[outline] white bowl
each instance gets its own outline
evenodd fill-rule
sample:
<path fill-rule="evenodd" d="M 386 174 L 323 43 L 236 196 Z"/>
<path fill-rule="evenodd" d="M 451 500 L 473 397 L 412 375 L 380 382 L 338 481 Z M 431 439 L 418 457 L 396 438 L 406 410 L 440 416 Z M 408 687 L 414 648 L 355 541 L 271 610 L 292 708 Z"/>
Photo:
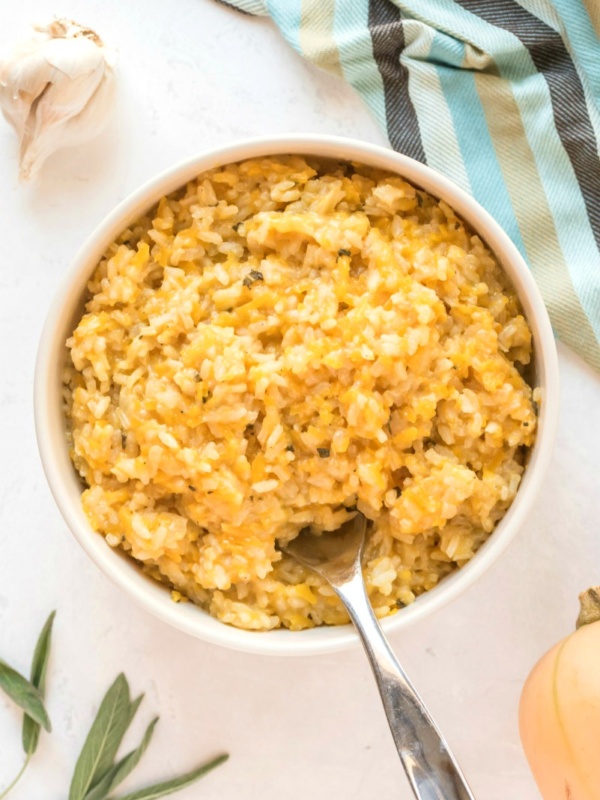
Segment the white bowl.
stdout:
<path fill-rule="evenodd" d="M 81 546 L 106 575 L 154 615 L 181 630 L 213 643 L 244 651 L 276 655 L 318 654 L 341 650 L 359 641 L 351 626 L 321 627 L 299 632 L 284 630 L 249 632 L 225 625 L 193 604 L 174 604 L 167 589 L 144 575 L 131 560 L 107 545 L 103 537 L 93 532 L 81 507 L 81 484 L 71 462 L 65 438 L 61 379 L 67 355 L 65 344 L 81 312 L 86 283 L 105 250 L 121 231 L 161 198 L 205 170 L 247 158 L 292 153 L 353 160 L 395 172 L 438 198 L 445 200 L 487 243 L 509 276 L 519 296 L 533 334 L 537 383 L 543 391 L 537 439 L 515 501 L 487 542 L 467 565 L 442 581 L 439 586 L 419 597 L 413 604 L 382 623 L 387 632 L 399 630 L 442 607 L 474 583 L 502 553 L 523 522 L 532 505 L 549 464 L 558 421 L 558 369 L 556 348 L 546 309 L 531 274 L 515 246 L 491 216 L 468 195 L 436 171 L 385 148 L 338 137 L 304 135 L 268 137 L 243 141 L 204 153 L 166 170 L 127 198 L 93 232 L 74 259 L 51 306 L 41 337 L 36 366 L 34 396 L 37 439 L 46 477 L 62 515 Z"/>

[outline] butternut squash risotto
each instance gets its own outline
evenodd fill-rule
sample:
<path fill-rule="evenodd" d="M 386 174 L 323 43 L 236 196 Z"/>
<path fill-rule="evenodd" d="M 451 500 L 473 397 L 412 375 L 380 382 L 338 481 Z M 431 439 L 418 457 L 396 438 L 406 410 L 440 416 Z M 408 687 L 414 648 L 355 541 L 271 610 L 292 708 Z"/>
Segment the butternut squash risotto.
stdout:
<path fill-rule="evenodd" d="M 255 159 L 210 170 L 159 203 L 112 244 L 92 275 L 85 312 L 67 343 L 70 353 L 65 394 L 72 459 L 86 486 L 81 500 L 92 527 L 171 589 L 174 601 L 193 601 L 224 622 L 246 629 L 302 628 L 348 621 L 340 602 L 320 578 L 281 553 L 279 547 L 308 526 L 317 532 L 336 528 L 360 510 L 371 522 L 364 560 L 365 580 L 378 617 L 395 613 L 472 558 L 514 500 L 537 426 L 533 390 L 522 376 L 531 356 L 531 334 L 514 292 L 492 254 L 448 206 L 396 176 L 354 164 L 288 156 Z"/>

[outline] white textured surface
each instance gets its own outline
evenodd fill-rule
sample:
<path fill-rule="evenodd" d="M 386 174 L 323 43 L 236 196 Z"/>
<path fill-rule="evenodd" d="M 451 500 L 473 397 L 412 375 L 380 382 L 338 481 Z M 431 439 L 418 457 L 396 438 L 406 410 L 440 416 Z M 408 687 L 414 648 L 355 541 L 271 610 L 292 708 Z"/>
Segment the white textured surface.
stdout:
<path fill-rule="evenodd" d="M 340 82 L 314 70 L 291 51 L 268 22 L 241 16 L 209 0 L 97 0 L 48 3 L 38 0 L 0 5 L 0 46 L 25 33 L 27 24 L 52 10 L 92 26 L 120 50 L 121 92 L 117 116 L 110 129 L 91 145 L 53 157 L 36 187 L 16 187 L 16 140 L 7 125 L 0 126 L 0 472 L 0 655 L 26 672 L 37 633 L 51 607 L 58 610 L 47 701 L 55 732 L 43 738 L 30 771 L 14 795 L 15 800 L 64 799 L 73 765 L 101 695 L 118 672 L 124 669 L 135 691 L 148 693 L 133 733 L 155 712 L 162 716 L 153 745 L 126 788 L 188 768 L 225 748 L 232 754 L 231 762 L 177 798 L 273 800 L 394 797 L 410 798 L 365 659 L 359 651 L 327 657 L 290 660 L 251 656 L 214 648 L 172 631 L 137 608 L 98 572 L 70 538 L 46 487 L 36 451 L 31 402 L 33 369 L 37 340 L 49 300 L 69 259 L 93 227 L 116 202 L 162 167 L 207 147 L 250 134 L 305 131 L 333 133 L 384 142 L 360 101 Z M 434 618 L 391 640 L 446 734 L 481 800 L 533 800 L 537 795 L 518 743 L 517 706 L 521 683 L 535 659 L 572 628 L 578 591 L 600 578 L 599 503 L 597 477 L 600 471 L 600 380 L 566 349 L 560 348 L 563 402 L 559 439 L 551 472 L 531 519 L 502 560 L 473 589 Z M 20 764 L 20 718 L 13 706 L 0 695 L 0 787 Z"/>

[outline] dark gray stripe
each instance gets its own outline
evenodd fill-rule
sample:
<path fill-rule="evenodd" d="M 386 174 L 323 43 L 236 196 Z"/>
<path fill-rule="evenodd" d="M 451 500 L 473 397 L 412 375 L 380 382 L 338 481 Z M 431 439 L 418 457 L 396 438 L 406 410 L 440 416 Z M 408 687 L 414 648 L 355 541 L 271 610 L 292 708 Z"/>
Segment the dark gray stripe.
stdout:
<path fill-rule="evenodd" d="M 399 9 L 387 0 L 370 0 L 368 25 L 372 41 L 374 57 L 383 81 L 388 134 L 392 147 L 399 152 L 425 163 L 426 159 L 421 139 L 417 117 L 408 90 L 408 70 L 400 63 L 400 57 L 405 45 L 404 32 Z"/>
<path fill-rule="evenodd" d="M 561 36 L 544 22 L 513 0 L 457 0 L 465 9 L 494 25 L 513 33 L 528 50 L 536 68 L 546 79 L 550 93 L 555 124 L 559 136 L 572 165 L 582 193 L 597 246 L 600 250 L 600 162 L 597 142 L 587 109 L 582 83 Z"/>

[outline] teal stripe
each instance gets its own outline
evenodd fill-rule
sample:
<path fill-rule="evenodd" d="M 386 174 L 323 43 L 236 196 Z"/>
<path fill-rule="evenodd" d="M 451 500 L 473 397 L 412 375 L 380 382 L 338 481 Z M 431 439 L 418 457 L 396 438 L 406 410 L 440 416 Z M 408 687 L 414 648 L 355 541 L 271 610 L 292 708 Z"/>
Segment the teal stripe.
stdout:
<path fill-rule="evenodd" d="M 275 22 L 280 28 L 285 38 L 296 51 L 302 54 L 300 42 L 300 31 L 302 12 L 302 0 L 285 0 L 285 3 L 280 3 L 275 0 L 267 0 L 268 11 Z"/>
<path fill-rule="evenodd" d="M 369 7 L 368 2 L 337 3 L 335 4 L 334 37 L 337 44 L 344 76 L 364 97 L 379 124 L 386 130 L 387 124 L 383 82 L 374 58 L 371 36 L 368 29 Z"/>
<path fill-rule="evenodd" d="M 494 53 L 496 63 L 501 75 L 510 82 L 514 97 L 519 106 L 525 131 L 536 162 L 536 166 L 554 219 L 560 245 L 568 265 L 576 293 L 596 335 L 600 337 L 600 259 L 589 223 L 585 206 L 574 171 L 555 128 L 549 90 L 543 75 L 538 73 L 527 51 L 515 36 L 484 21 L 450 0 L 420 0 L 416 3 L 394 0 L 395 4 L 428 24 L 435 20 L 436 27 L 445 29 L 454 37 L 471 43 L 484 53 Z M 538 236 L 543 236 L 545 222 L 541 219 Z M 465 154 L 466 163 L 470 158 Z"/>
<path fill-rule="evenodd" d="M 431 28 L 415 21 L 406 14 L 402 14 L 405 43 L 405 48 L 401 56 L 401 62 L 409 71 L 409 93 L 418 119 L 422 143 L 428 165 L 444 173 L 471 195 L 472 190 L 457 139 L 451 114 L 441 87 L 439 77 L 434 64 L 430 63 L 431 47 L 435 31 Z"/>
<path fill-rule="evenodd" d="M 478 201 L 503 227 L 524 256 L 526 251 L 511 201 L 489 132 L 475 84 L 473 72 L 461 69 L 466 54 L 464 44 L 458 40 L 436 32 L 433 39 L 430 57 L 435 63 L 441 87 L 451 114 L 456 135 L 473 194 Z"/>

